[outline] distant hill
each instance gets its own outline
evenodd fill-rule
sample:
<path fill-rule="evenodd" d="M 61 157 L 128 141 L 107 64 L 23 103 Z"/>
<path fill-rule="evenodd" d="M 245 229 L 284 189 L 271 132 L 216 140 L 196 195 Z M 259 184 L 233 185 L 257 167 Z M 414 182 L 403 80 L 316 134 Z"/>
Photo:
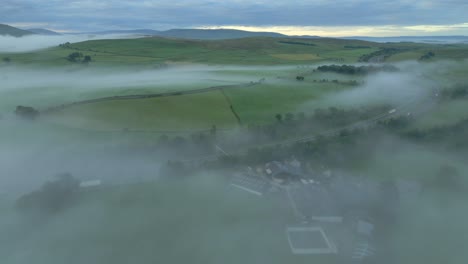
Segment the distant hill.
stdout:
<path fill-rule="evenodd" d="M 171 30 L 160 32 L 159 36 L 175 38 L 190 39 L 210 40 L 229 39 L 233 39 L 251 37 L 285 37 L 287 36 L 279 33 L 269 32 L 252 32 L 239 30 L 227 29 L 171 29 Z"/>
<path fill-rule="evenodd" d="M 36 34 L 30 31 L 24 30 L 7 25 L 3 24 L 0 24 L 0 35 L 8 35 L 16 37 L 19 37 L 27 35 Z"/>
<path fill-rule="evenodd" d="M 375 37 L 357 36 L 352 37 L 346 37 L 342 39 L 352 39 L 383 43 L 384 42 L 406 42 L 427 43 L 439 44 L 454 43 L 468 43 L 468 36 L 406 36 L 384 37 Z"/>
<path fill-rule="evenodd" d="M 33 28 L 31 29 L 27 29 L 28 31 L 41 35 L 50 35 L 48 36 L 57 35 L 61 35 L 61 34 L 50 30 L 38 28 Z"/>
<path fill-rule="evenodd" d="M 287 36 L 282 34 L 271 32 L 252 32 L 239 30 L 227 29 L 173 29 L 165 31 L 159 31 L 148 29 L 139 29 L 135 30 L 117 30 L 94 32 L 89 32 L 85 34 L 94 34 L 98 35 L 105 34 L 130 34 L 147 35 L 164 37 L 171 38 L 187 39 L 210 40 L 233 39 L 251 37 L 285 37 Z"/>
<path fill-rule="evenodd" d="M 158 36 L 160 33 L 160 31 L 149 29 L 137 29 L 133 30 L 111 30 L 105 31 L 91 32 L 83 33 L 86 34 L 104 35 L 109 34 L 128 34 L 145 35 Z"/>

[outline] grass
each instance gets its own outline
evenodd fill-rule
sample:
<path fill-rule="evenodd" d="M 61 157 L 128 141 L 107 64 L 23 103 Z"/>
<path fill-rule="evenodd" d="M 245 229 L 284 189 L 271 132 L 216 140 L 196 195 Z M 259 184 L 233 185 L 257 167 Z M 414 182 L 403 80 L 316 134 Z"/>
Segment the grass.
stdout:
<path fill-rule="evenodd" d="M 230 110 L 229 105 L 221 92 L 216 91 L 199 94 L 157 98 L 126 100 L 119 100 L 109 101 L 80 105 L 75 105 L 60 111 L 48 114 L 43 117 L 48 122 L 62 124 L 66 126 L 90 129 L 92 130 L 111 131 L 127 129 L 134 130 L 176 130 L 207 129 L 214 125 L 220 128 L 231 128 L 237 125 L 235 117 Z"/>
<path fill-rule="evenodd" d="M 200 94 L 175 96 L 162 98 L 119 100 L 72 106 L 58 112 L 49 114 L 43 117 L 47 122 L 78 128 L 105 131 L 121 130 L 127 128 L 131 130 L 175 130 L 206 129 L 214 125 L 220 128 L 232 128 L 237 126 L 237 122 L 230 109 L 230 104 L 220 91 L 213 91 Z M 243 123 L 268 123 L 273 121 L 275 113 L 297 112 L 299 106 L 307 102 L 317 100 L 323 95 L 348 88 L 344 85 L 329 83 L 318 84 L 301 83 L 294 81 L 284 81 L 279 84 L 265 84 L 242 88 L 229 88 L 224 90 Z"/>
<path fill-rule="evenodd" d="M 297 54 L 291 53 L 293 54 L 271 54 L 272 57 L 287 60 L 308 61 L 313 60 L 321 60 L 322 58 L 314 54 L 306 54 L 308 53 L 302 54 Z"/>
<path fill-rule="evenodd" d="M 459 59 L 468 58 L 468 50 L 467 45 L 435 45 L 416 43 L 376 43 L 363 41 L 321 38 L 315 39 L 293 39 L 310 45 L 297 45 L 285 43 L 292 40 L 287 38 L 268 38 L 264 37 L 208 41 L 171 39 L 155 37 L 134 39 L 94 40 L 72 44 L 68 46 L 56 47 L 33 52 L 10 54 L 0 54 L 0 57 L 7 56 L 11 58 L 12 63 L 27 64 L 55 65 L 60 66 L 72 64 L 65 59 L 71 52 L 80 52 L 93 58 L 92 65 L 135 65 L 150 67 L 163 63 L 172 62 L 185 62 L 209 64 L 265 65 L 272 65 L 325 62 L 353 63 L 358 61 L 360 56 L 374 52 L 383 47 L 401 49 L 403 53 L 397 53 L 391 60 L 403 60 L 417 56 L 431 50 L 435 52 L 437 58 L 452 58 Z M 364 49 L 350 49 L 345 46 L 366 46 L 371 47 Z"/>

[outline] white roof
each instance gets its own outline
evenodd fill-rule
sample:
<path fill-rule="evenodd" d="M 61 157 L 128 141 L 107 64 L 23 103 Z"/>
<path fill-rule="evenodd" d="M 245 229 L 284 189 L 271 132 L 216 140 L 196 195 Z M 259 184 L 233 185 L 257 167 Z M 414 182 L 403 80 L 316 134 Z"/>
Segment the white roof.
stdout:
<path fill-rule="evenodd" d="M 294 254 L 336 254 L 337 252 L 336 246 L 334 244 L 326 235 L 324 231 L 321 227 L 317 226 L 315 227 L 287 227 L 286 231 L 289 244 L 291 249 Z"/>
<path fill-rule="evenodd" d="M 101 180 L 90 180 L 88 181 L 83 181 L 80 183 L 80 187 L 84 188 L 89 187 L 93 187 L 101 185 Z"/>

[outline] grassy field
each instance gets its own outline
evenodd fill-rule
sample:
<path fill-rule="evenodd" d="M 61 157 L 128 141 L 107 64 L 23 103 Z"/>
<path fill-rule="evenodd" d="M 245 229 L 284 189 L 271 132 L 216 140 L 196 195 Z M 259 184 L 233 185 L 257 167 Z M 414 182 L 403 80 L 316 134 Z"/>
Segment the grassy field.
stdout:
<path fill-rule="evenodd" d="M 322 106 L 319 102 L 322 96 L 346 89 L 353 89 L 348 86 L 334 83 L 318 83 L 312 84 L 307 82 L 283 81 L 279 83 L 268 84 L 252 87 L 226 90 L 227 95 L 230 97 L 233 104 L 241 119 L 245 123 L 269 123 L 274 122 L 276 113 L 284 114 L 289 112 L 294 113 L 301 111 L 310 112 L 316 107 Z M 313 106 L 306 108 L 301 108 L 306 102 Z"/>
<path fill-rule="evenodd" d="M 219 90 L 197 94 L 145 99 L 118 100 L 79 105 L 74 105 L 65 109 L 43 115 L 41 119 L 50 123 L 63 125 L 69 127 L 101 131 L 121 131 L 125 129 L 141 131 L 162 131 L 207 129 L 214 125 L 222 129 L 234 128 L 238 126 L 236 119 L 230 108 L 231 103 L 243 124 L 266 123 L 274 122 L 274 115 L 278 113 L 294 113 L 301 111 L 309 112 L 313 110 L 313 101 L 317 102 L 316 107 L 321 106 L 318 102 L 322 96 L 346 89 L 353 89 L 347 85 L 334 83 L 297 82 L 293 80 L 276 81 L 259 85 L 244 87 L 223 88 L 224 94 Z M 306 102 L 312 106 L 307 109 L 301 108 Z"/>
<path fill-rule="evenodd" d="M 93 130 L 112 131 L 128 129 L 133 130 L 174 130 L 207 129 L 214 125 L 220 128 L 231 128 L 236 126 L 237 122 L 229 107 L 228 103 L 223 95 L 220 91 L 214 91 L 201 94 L 186 95 L 170 97 L 129 100 L 119 100 L 72 106 L 61 111 L 48 114 L 43 117 L 48 122 L 56 123 L 71 127 L 85 128 Z"/>
<path fill-rule="evenodd" d="M 128 130 L 160 131 L 206 129 L 214 125 L 220 128 L 232 128 L 237 126 L 237 122 L 230 108 L 231 103 L 244 124 L 273 122 L 275 114 L 310 112 L 319 107 L 335 106 L 322 98 L 355 87 L 349 83 L 363 84 L 367 77 L 361 76 L 315 72 L 314 68 L 321 63 L 356 63 L 362 55 L 369 54 L 383 48 L 391 48 L 399 50 L 388 61 L 414 60 L 431 50 L 437 55 L 429 61 L 447 58 L 463 59 L 468 57 L 468 45 L 436 45 L 412 43 L 375 43 L 362 41 L 321 38 L 315 39 L 252 38 L 211 41 L 184 40 L 150 37 L 137 39 L 96 40 L 70 44 L 28 53 L 0 54 L 0 57 L 10 56 L 13 66 L 29 65 L 30 69 L 65 68 L 57 77 L 67 73 L 72 81 L 56 81 L 51 76 L 50 85 L 23 88 L 4 91 L 0 100 L 0 111 L 12 111 L 16 105 L 31 105 L 41 110 L 58 105 L 89 99 L 109 96 L 157 93 L 167 91 L 178 91 L 238 83 L 245 83 L 265 78 L 267 82 L 258 86 L 225 90 L 226 99 L 221 92 L 212 92 L 204 94 L 137 100 L 110 101 L 76 106 L 45 116 L 46 121 L 54 125 L 99 131 L 117 131 Z M 447 72 L 448 67 L 443 65 L 427 71 L 440 82 L 466 81 L 465 68 L 453 67 Z M 163 77 L 153 79 L 134 73 L 130 82 L 120 83 L 118 77 L 130 68 L 132 72 L 151 69 L 146 75 L 159 75 Z M 80 52 L 93 58 L 90 65 L 71 63 L 66 58 L 71 52 Z M 446 109 L 451 117 L 457 119 L 465 114 L 462 110 L 463 106 L 459 104 Z M 304 76 L 306 81 L 299 82 L 294 79 L 299 75 Z M 106 68 L 102 75 L 88 75 L 94 71 L 99 72 Z M 39 79 L 50 73 L 44 72 L 32 78 Z M 447 120 L 442 114 L 431 118 Z M 201 69 L 190 72 L 191 67 Z M 453 115 L 453 111 L 458 111 L 460 115 Z M 208 70 L 202 68 L 212 64 Z M 115 75 L 105 75 L 112 71 Z M 422 120 L 421 124 L 431 122 Z M 176 70 L 186 68 L 180 72 Z"/>
<path fill-rule="evenodd" d="M 346 40 L 322 38 L 316 39 L 252 38 L 210 41 L 167 39 L 155 37 L 136 39 L 94 40 L 46 49 L 41 51 L 12 54 L 0 54 L 0 57 L 10 57 L 13 63 L 23 64 L 62 65 L 73 64 L 65 59 L 71 52 L 79 52 L 92 57 L 92 65 L 111 65 L 115 67 L 122 65 L 138 65 L 148 67 L 154 67 L 163 63 L 182 62 L 213 64 L 262 65 L 270 65 L 327 62 L 348 63 L 357 62 L 362 55 L 369 54 L 383 48 L 393 48 L 399 51 L 388 60 L 392 61 L 417 59 L 423 54 L 429 51 L 434 51 L 436 55 L 435 59 L 459 59 L 468 58 L 468 50 L 466 45 L 437 45 L 409 43 L 377 43 L 354 40 Z M 364 46 L 368 48 L 352 48 Z"/>

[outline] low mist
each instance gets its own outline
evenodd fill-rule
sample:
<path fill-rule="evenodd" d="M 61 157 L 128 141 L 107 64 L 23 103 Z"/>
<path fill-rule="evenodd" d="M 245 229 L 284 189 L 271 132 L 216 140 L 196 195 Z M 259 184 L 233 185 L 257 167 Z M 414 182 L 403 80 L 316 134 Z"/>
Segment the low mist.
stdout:
<path fill-rule="evenodd" d="M 260 197 L 232 188 L 229 181 L 234 173 L 255 170 L 268 162 L 298 159 L 304 168 L 309 167 L 311 175 L 328 173 L 356 179 L 369 179 L 376 185 L 389 180 L 402 179 L 420 184 L 422 192 L 413 200 L 402 202 L 394 229 L 382 228 L 383 232 L 392 231 L 382 251 L 391 251 L 392 258 L 377 263 L 463 263 L 468 257 L 462 248 L 468 236 L 462 220 L 467 218 L 464 194 L 439 189 L 435 180 L 446 168 L 463 178 L 468 174 L 466 150 L 457 150 L 445 143 L 443 138 L 426 141 L 414 139 L 414 127 L 408 126 L 398 131 L 386 123 L 373 123 L 354 134 L 349 131 L 340 131 L 307 142 L 283 143 L 291 135 L 279 136 L 269 142 L 254 142 L 243 151 L 232 153 L 219 147 L 230 145 L 224 141 L 247 142 L 253 138 L 251 124 L 237 125 L 230 135 L 211 132 L 217 149 L 212 146 L 210 156 L 200 147 L 187 154 L 166 142 L 190 142 L 202 137 L 202 132 L 180 134 L 142 133 L 124 129 L 120 131 L 94 131 L 21 118 L 14 113 L 17 105 L 31 106 L 40 110 L 77 101 L 117 95 L 144 94 L 197 89 L 223 85 L 260 83 L 264 89 L 273 86 L 293 94 L 296 87 L 314 89 L 313 70 L 302 83 L 295 79 L 299 68 L 294 66 L 260 67 L 189 65 L 168 65 L 164 68 L 148 69 L 93 67 L 38 68 L 13 65 L 3 66 L 0 73 L 0 220 L 0 254 L 5 264 L 35 263 L 39 264 L 80 263 L 187 263 L 351 263 L 334 256 L 300 256 L 292 254 L 284 232 L 287 225 L 304 225 L 304 219 L 298 219 L 280 188 Z M 293 125 L 313 116 L 313 109 L 333 107 L 351 109 L 377 105 L 400 109 L 393 119 L 419 117 L 414 113 L 428 114 L 438 104 L 440 91 L 457 83 L 460 79 L 447 77 L 448 73 L 468 66 L 467 62 L 444 61 L 433 63 L 404 62 L 395 64 L 399 71 L 341 78 L 338 82 L 356 78 L 356 85 L 343 85 L 332 91 L 325 90 L 296 108 L 297 112 L 307 110 L 302 119 L 281 120 L 272 114 L 270 124 L 252 123 L 264 132 L 276 127 L 278 132 L 297 130 Z M 51 213 L 22 211 L 18 209 L 18 198 L 36 195 L 59 175 L 73 175 L 78 182 L 99 181 L 99 187 L 81 189 L 73 195 L 67 206 Z M 184 163 L 181 169 L 170 178 L 162 168 L 171 164 L 167 160 Z M 0 38 L 0 48 L 19 51 L 32 48 L 19 40 L 15 47 L 4 45 Z M 64 36 L 41 41 L 44 47 L 64 42 Z M 263 160 L 261 151 L 255 152 L 255 148 L 262 149 L 269 159 Z M 320 131 L 306 131 L 308 136 L 316 136 Z M 439 249 L 443 251 L 444 258 L 437 259 Z M 279 106 L 266 104 L 272 109 Z"/>
<path fill-rule="evenodd" d="M 63 35 L 52 36 L 36 35 L 28 35 L 20 37 L 16 37 L 5 35 L 0 35 L 0 52 L 9 52 L 13 53 L 20 52 L 25 52 L 37 50 L 56 46 L 68 42 L 72 43 L 85 41 L 90 40 L 109 39 L 135 38 L 138 36 L 124 35 L 98 35 L 76 34 L 65 34 Z"/>

